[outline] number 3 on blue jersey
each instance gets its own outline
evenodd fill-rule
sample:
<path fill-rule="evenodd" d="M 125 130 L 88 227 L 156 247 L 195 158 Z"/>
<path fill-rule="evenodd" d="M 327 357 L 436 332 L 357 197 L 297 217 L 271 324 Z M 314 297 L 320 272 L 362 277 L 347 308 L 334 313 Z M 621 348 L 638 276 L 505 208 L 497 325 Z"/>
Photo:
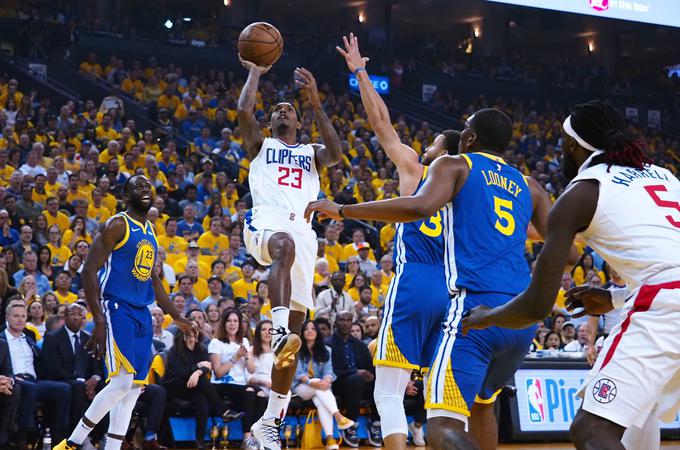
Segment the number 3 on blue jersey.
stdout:
<path fill-rule="evenodd" d="M 437 214 L 422 222 L 419 228 L 420 231 L 427 236 L 435 238 L 440 236 L 442 233 L 442 220 L 440 210 L 436 213 Z"/>

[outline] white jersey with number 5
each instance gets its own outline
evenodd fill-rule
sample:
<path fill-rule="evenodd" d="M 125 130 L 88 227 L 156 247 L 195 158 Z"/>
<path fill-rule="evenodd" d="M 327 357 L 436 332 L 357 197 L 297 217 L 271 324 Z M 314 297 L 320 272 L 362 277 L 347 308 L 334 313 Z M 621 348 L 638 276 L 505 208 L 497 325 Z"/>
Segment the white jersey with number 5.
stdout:
<path fill-rule="evenodd" d="M 249 183 L 254 207 L 271 207 L 292 213 L 301 218 L 308 203 L 317 199 L 320 189 L 319 175 L 315 163 L 315 150 L 312 145 L 299 143 L 294 146 L 290 146 L 275 138 L 265 138 L 260 151 L 250 164 Z"/>
<path fill-rule="evenodd" d="M 599 164 L 582 170 L 572 183 L 582 180 L 597 180 L 599 184 L 599 198 L 594 216 L 589 226 L 582 234 L 587 244 L 595 250 L 626 282 L 632 291 L 644 284 L 654 284 L 680 280 L 680 181 L 669 171 L 655 165 L 648 166 L 643 170 L 613 165 L 609 170 L 606 164 Z"/>

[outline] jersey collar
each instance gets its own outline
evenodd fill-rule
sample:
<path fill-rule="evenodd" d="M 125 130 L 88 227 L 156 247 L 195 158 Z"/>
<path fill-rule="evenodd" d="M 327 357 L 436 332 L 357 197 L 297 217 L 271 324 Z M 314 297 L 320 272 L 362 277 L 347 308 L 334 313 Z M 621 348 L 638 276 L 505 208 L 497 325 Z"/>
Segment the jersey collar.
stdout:
<path fill-rule="evenodd" d="M 277 138 L 273 138 L 275 139 L 282 144 L 288 148 L 296 148 L 300 146 L 301 145 L 299 142 L 294 145 L 289 145 L 287 144 L 283 141 Z"/>
<path fill-rule="evenodd" d="M 503 164 L 507 164 L 503 158 L 498 156 L 483 152 L 475 152 L 475 153 Z"/>
<path fill-rule="evenodd" d="M 122 214 L 126 217 L 132 222 L 137 225 L 141 227 L 144 233 L 148 232 L 147 231 L 147 227 L 148 221 L 147 222 L 143 224 L 138 221 L 129 215 L 125 212 L 122 212 Z"/>

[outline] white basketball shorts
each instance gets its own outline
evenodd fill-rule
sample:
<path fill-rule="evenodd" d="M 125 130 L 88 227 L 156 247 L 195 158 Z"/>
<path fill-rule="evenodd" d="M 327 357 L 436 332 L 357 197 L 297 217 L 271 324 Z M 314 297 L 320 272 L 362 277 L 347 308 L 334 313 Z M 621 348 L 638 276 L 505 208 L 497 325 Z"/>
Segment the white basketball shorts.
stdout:
<path fill-rule="evenodd" d="M 680 323 L 680 281 L 653 285 L 642 285 L 627 303 L 624 320 L 616 325 L 606 340 L 595 364 L 578 394 L 584 397 L 582 409 L 627 428 L 633 426 L 642 427 L 657 404 L 659 417 L 668 423 L 673 420 L 680 406 L 680 333 L 677 328 Z"/>
<path fill-rule="evenodd" d="M 245 216 L 244 239 L 247 251 L 260 263 L 265 266 L 271 265 L 272 261 L 264 241 L 274 233 L 281 232 L 289 234 L 295 243 L 295 258 L 291 271 L 291 300 L 307 309 L 313 309 L 314 305 L 312 293 L 315 267 L 318 245 L 316 235 L 302 215 L 283 212 L 275 208 L 259 206 L 252 209 Z M 300 309 L 292 307 L 290 309 Z"/>

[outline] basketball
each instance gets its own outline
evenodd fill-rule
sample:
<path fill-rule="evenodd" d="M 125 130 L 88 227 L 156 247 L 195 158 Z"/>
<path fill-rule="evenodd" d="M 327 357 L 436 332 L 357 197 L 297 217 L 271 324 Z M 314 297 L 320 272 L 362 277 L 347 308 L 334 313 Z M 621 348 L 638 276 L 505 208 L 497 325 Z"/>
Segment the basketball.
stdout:
<path fill-rule="evenodd" d="M 283 40 L 279 31 L 273 26 L 264 22 L 256 22 L 246 27 L 239 36 L 237 47 L 239 53 L 242 58 L 259 66 L 269 66 L 275 64 L 281 56 L 283 49 Z"/>

